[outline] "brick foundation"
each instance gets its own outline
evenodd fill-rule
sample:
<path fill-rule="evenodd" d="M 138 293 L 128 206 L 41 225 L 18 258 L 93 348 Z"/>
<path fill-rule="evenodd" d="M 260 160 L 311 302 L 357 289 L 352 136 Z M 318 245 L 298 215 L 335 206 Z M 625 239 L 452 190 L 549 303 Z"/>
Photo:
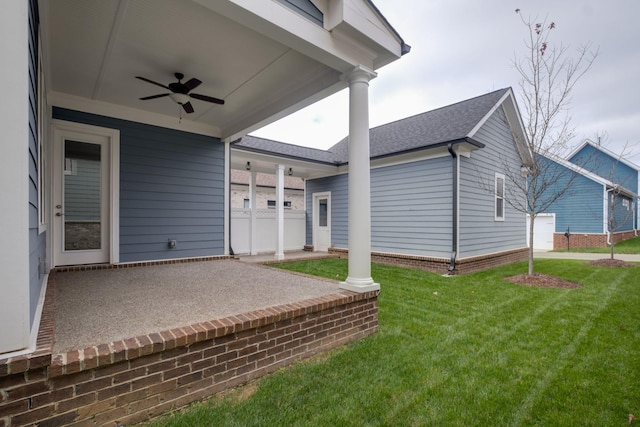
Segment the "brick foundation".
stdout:
<path fill-rule="evenodd" d="M 528 248 L 508 251 L 493 254 L 457 259 L 454 274 L 465 274 L 528 259 Z M 371 252 L 371 258 L 372 262 L 417 268 L 440 274 L 445 274 L 449 273 L 450 259 L 442 258 L 375 252 Z M 344 258 L 348 258 L 348 249 L 330 248 L 328 252 L 338 254 Z"/>
<path fill-rule="evenodd" d="M 602 233 L 598 234 L 594 233 L 589 234 L 587 233 L 576 233 L 570 235 L 570 247 L 573 248 L 600 247 L 608 247 L 607 238 L 607 234 Z M 553 240 L 553 245 L 554 249 L 567 249 L 567 239 L 564 235 L 564 233 L 554 233 Z M 615 243 L 635 237 L 636 232 L 632 230 L 613 234 L 613 242 Z"/>
<path fill-rule="evenodd" d="M 36 352 L 27 355 L 0 359 L 0 427 L 11 427 L 31 425 L 48 426 L 74 426 L 119 425 L 139 422 L 252 380 L 315 354 L 362 338 L 378 330 L 377 292 L 361 294 L 345 291 L 330 295 L 137 337 L 60 354 L 51 354 L 53 346 L 53 302 L 55 275 L 50 276 Z"/>

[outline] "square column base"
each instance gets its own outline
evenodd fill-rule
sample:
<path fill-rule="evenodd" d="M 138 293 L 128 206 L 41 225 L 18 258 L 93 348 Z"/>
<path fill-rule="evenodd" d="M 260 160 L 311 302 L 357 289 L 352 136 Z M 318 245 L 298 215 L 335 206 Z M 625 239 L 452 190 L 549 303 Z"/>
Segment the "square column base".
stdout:
<path fill-rule="evenodd" d="M 371 292 L 380 291 L 380 287 L 379 283 L 375 283 L 372 279 L 352 279 L 348 278 L 343 282 L 339 282 L 339 289 L 343 289 L 359 293 L 364 293 Z"/>

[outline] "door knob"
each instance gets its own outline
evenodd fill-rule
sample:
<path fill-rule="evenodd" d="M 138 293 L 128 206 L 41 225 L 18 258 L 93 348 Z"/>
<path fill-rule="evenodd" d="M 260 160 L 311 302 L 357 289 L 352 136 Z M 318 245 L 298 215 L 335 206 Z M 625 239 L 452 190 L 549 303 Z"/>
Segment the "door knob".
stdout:
<path fill-rule="evenodd" d="M 64 215 L 60 212 L 58 212 L 57 211 L 56 216 L 62 216 Z"/>

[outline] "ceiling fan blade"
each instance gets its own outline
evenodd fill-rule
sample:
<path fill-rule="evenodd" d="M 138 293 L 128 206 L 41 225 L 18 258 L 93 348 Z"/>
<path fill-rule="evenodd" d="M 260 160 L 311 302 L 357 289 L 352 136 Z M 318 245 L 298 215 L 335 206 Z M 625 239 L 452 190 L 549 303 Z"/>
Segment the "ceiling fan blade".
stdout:
<path fill-rule="evenodd" d="M 140 76 L 136 76 L 136 78 L 152 84 L 159 86 L 168 90 L 172 90 L 167 86 L 162 84 Z"/>
<path fill-rule="evenodd" d="M 181 104 L 186 113 L 193 113 L 194 111 L 192 104 L 190 102 L 186 102 L 188 103 Z"/>
<path fill-rule="evenodd" d="M 199 80 L 195 78 L 192 78 L 183 85 L 190 91 L 194 89 L 199 86 L 202 82 Z"/>
<path fill-rule="evenodd" d="M 225 101 L 224 100 L 200 94 L 190 93 L 189 96 L 196 99 L 200 100 L 217 104 L 224 105 Z"/>
<path fill-rule="evenodd" d="M 155 95 L 139 98 L 141 100 L 149 100 L 164 97 L 171 95 L 168 93 L 164 93 L 166 94 L 161 94 Z"/>

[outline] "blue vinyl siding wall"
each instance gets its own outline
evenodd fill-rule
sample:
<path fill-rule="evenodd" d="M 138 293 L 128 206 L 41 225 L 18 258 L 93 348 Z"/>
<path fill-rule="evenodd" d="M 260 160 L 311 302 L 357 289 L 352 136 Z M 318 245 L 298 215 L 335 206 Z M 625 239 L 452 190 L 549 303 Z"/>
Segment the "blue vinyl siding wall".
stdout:
<path fill-rule="evenodd" d="M 39 179 L 39 165 L 38 104 L 38 30 L 39 26 L 37 4 L 36 0 L 31 0 L 29 11 L 29 144 L 29 237 L 30 299 L 30 318 L 33 323 L 42 286 L 42 277 L 39 264 L 46 261 L 46 233 L 39 233 L 39 197 L 38 193 Z"/>
<path fill-rule="evenodd" d="M 568 160 L 576 164 L 593 173 L 603 178 L 620 185 L 637 194 L 638 192 L 638 172 L 630 167 L 614 158 L 590 145 L 586 145 L 577 153 Z"/>
<path fill-rule="evenodd" d="M 120 261 L 125 262 L 220 255 L 224 254 L 224 145 L 216 138 L 107 117 L 58 108 L 54 108 L 53 118 L 120 130 Z M 168 248 L 168 239 L 177 239 L 177 247 L 173 250 Z"/>
<path fill-rule="evenodd" d="M 373 251 L 439 257 L 449 257 L 451 249 L 451 163 L 448 157 L 434 159 L 378 168 L 371 170 L 371 242 Z M 332 215 L 332 246 L 339 248 L 348 248 L 348 176 L 344 174 L 336 176 L 306 181 L 307 207 L 307 245 L 312 243 L 312 194 L 318 192 L 331 191 Z"/>
<path fill-rule="evenodd" d="M 567 186 L 572 177 L 571 186 L 559 199 L 552 203 L 545 213 L 556 213 L 556 233 L 565 232 L 569 226 L 571 233 L 604 233 L 603 220 L 604 186 L 580 174 L 576 175 L 565 167 L 547 158 L 538 157 L 539 164 L 550 162 L 551 166 L 543 166 L 543 170 L 549 170 L 550 174 L 560 177 L 549 189 L 547 194 L 554 194 L 558 188 L 563 188 Z M 557 168 L 565 171 L 565 173 L 559 173 Z"/>
<path fill-rule="evenodd" d="M 383 252 L 438 257 L 449 257 L 451 252 L 452 202 L 452 178 L 451 159 L 447 157 L 438 158 L 373 169 L 371 173 L 371 194 L 372 250 Z"/>
<path fill-rule="evenodd" d="M 510 177 L 509 168 L 519 174 L 521 162 L 503 108 L 499 107 L 477 132 L 473 138 L 485 144 L 485 148 L 472 152 L 471 158 L 460 156 L 460 199 L 459 258 L 519 249 L 526 247 L 526 215 L 505 202 L 505 221 L 495 221 L 495 209 L 494 184 L 495 174 L 500 173 Z M 512 185 L 507 177 L 505 186 Z M 510 191 L 505 187 L 507 196 Z"/>
<path fill-rule="evenodd" d="M 616 233 L 626 231 L 634 230 L 634 212 L 629 203 L 628 207 L 623 206 L 623 200 L 626 200 L 630 203 L 634 201 L 628 197 L 620 195 L 615 197 L 615 204 L 613 207 L 613 211 L 609 210 L 608 215 L 613 215 L 613 222 L 610 217 L 608 226 L 610 229 L 609 231 Z M 609 199 L 611 202 L 611 197 L 609 194 Z"/>

